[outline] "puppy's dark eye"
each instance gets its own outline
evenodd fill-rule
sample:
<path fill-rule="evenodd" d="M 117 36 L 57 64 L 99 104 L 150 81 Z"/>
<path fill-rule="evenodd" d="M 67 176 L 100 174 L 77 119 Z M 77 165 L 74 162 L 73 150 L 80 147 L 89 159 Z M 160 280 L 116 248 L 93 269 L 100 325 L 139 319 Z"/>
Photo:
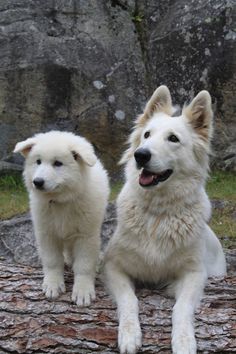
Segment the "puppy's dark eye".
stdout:
<path fill-rule="evenodd" d="M 39 159 L 36 160 L 37 165 L 40 165 L 41 164 L 41 160 Z"/>
<path fill-rule="evenodd" d="M 147 139 L 150 135 L 150 131 L 146 131 L 144 134 L 144 138 Z"/>
<path fill-rule="evenodd" d="M 176 136 L 177 135 L 171 134 L 168 138 L 169 141 L 176 143 L 180 141 Z"/>
<path fill-rule="evenodd" d="M 57 160 L 56 160 L 53 165 L 53 166 L 58 167 L 62 166 L 63 164 L 63 163 Z"/>

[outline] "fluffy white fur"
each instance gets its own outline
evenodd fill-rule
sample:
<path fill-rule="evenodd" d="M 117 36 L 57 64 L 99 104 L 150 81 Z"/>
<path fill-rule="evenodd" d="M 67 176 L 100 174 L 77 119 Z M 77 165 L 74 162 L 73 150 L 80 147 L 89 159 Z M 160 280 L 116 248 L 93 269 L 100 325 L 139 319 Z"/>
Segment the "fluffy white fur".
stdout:
<path fill-rule="evenodd" d="M 223 276 L 226 271 L 225 259 L 220 243 L 208 225 L 211 212 L 211 205 L 204 188 L 208 170 L 208 157 L 212 132 L 212 118 L 211 99 L 208 91 L 201 91 L 189 105 L 183 109 L 181 116 L 171 117 L 173 110 L 170 93 L 166 86 L 161 86 L 154 93 L 143 113 L 137 120 L 129 140 L 130 146 L 121 160 L 126 164 L 126 182 L 117 200 L 118 216 L 118 223 L 116 231 L 108 245 L 105 256 L 105 273 L 108 286 L 116 301 L 118 307 L 119 323 L 118 343 L 121 353 L 135 354 L 141 345 L 141 331 L 138 316 L 138 302 L 135 293 L 133 280 L 137 279 L 146 282 L 158 283 L 176 298 L 172 319 L 172 349 L 174 354 L 196 354 L 196 344 L 194 330 L 194 311 L 199 302 L 208 276 Z M 174 172 L 168 179 L 153 186 L 145 187 L 139 186 L 139 177 L 141 170 L 137 168 L 133 153 L 139 148 L 149 149 L 152 157 L 145 167 L 151 172 L 160 173 L 171 168 Z M 173 134 L 180 140 L 174 143 L 168 139 Z M 145 132 L 150 132 L 149 136 L 145 138 Z"/>
<path fill-rule="evenodd" d="M 91 299 L 95 298 L 94 280 L 100 247 L 100 232 L 109 193 L 108 176 L 102 165 L 95 155 L 92 146 L 86 139 L 67 132 L 52 131 L 47 133 L 37 135 L 17 144 L 14 151 L 22 153 L 25 157 L 24 180 L 30 196 L 30 204 L 35 234 L 44 272 L 43 290 L 48 298 L 54 298 L 65 291 L 63 272 L 64 268 L 64 259 L 72 265 L 74 273 L 74 282 L 72 298 L 78 305 L 90 305 Z M 34 184 L 35 179 L 44 179 L 43 189 L 37 189 Z"/>

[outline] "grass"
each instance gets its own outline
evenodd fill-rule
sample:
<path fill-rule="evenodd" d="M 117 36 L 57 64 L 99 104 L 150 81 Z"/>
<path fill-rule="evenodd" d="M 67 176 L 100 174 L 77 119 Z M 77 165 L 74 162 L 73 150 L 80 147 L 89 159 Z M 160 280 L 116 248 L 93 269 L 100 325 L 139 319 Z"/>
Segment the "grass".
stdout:
<path fill-rule="evenodd" d="M 213 171 L 211 174 L 207 184 L 207 192 L 210 198 L 215 201 L 219 201 L 216 208 L 213 209 L 212 219 L 210 225 L 214 231 L 222 241 L 225 247 L 236 248 L 236 176 L 234 173 L 219 171 Z M 0 219 L 8 219 L 15 215 L 28 211 L 28 197 L 21 176 L 17 175 L 6 175 L 0 177 Z M 110 200 L 114 202 L 122 186 L 122 182 L 118 182 L 112 185 Z"/>
<path fill-rule="evenodd" d="M 236 207 L 235 203 L 228 203 L 221 209 L 213 209 L 212 219 L 211 220 L 210 225 L 212 229 L 213 229 L 215 233 L 221 240 L 225 248 L 236 248 Z"/>
<path fill-rule="evenodd" d="M 228 248 L 236 248 L 236 174 L 234 173 L 219 171 L 213 171 L 208 181 L 207 186 L 207 192 L 211 200 L 220 201 L 219 206 L 213 209 L 212 219 L 211 220 L 210 225 L 216 234 L 221 240 L 224 246 Z"/>
<path fill-rule="evenodd" d="M 21 214 L 28 211 L 28 196 L 21 177 L 20 175 L 5 175 L 0 177 L 0 219 L 8 219 L 18 214 Z"/>
<path fill-rule="evenodd" d="M 207 184 L 207 192 L 211 199 L 221 199 L 236 202 L 236 174 L 231 172 L 215 171 L 213 171 L 210 175 L 210 177 Z"/>

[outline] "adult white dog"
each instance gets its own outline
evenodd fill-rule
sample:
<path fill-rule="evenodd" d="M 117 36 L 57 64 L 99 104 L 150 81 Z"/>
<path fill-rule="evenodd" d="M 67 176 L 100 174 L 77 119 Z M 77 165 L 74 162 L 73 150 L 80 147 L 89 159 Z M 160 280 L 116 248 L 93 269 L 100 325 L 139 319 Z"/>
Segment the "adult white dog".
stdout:
<path fill-rule="evenodd" d="M 172 349 L 174 354 L 196 354 L 196 345 L 193 322 L 195 309 L 201 297 L 207 277 L 224 275 L 226 271 L 225 259 L 220 243 L 208 225 L 211 212 L 211 206 L 204 188 L 208 170 L 208 158 L 212 133 L 212 118 L 211 99 L 208 91 L 201 91 L 178 117 L 173 117 L 173 110 L 170 93 L 166 86 L 159 86 L 147 104 L 143 113 L 138 119 L 129 140 L 130 146 L 120 162 L 126 163 L 126 182 L 118 198 L 118 223 L 116 231 L 108 246 L 105 257 L 105 272 L 108 285 L 118 305 L 119 325 L 118 341 L 121 353 L 135 354 L 141 345 L 141 331 L 138 316 L 138 302 L 134 292 L 133 280 L 137 279 L 146 282 L 159 283 L 175 296 L 176 302 L 173 309 L 172 324 Z"/>
<path fill-rule="evenodd" d="M 63 271 L 64 271 L 64 255 L 67 262 L 72 263 L 74 274 L 74 282 L 72 298 L 78 305 L 88 305 L 95 296 L 94 281 L 96 268 L 100 247 L 100 232 L 109 193 L 109 187 L 107 174 L 99 160 L 95 156 L 92 146 L 86 139 L 68 132 L 53 131 L 36 135 L 24 141 L 17 143 L 14 152 L 19 152 L 26 158 L 24 172 L 24 180 L 30 196 L 30 204 L 35 234 L 44 272 L 43 290 L 48 298 L 54 298 L 65 290 Z"/>

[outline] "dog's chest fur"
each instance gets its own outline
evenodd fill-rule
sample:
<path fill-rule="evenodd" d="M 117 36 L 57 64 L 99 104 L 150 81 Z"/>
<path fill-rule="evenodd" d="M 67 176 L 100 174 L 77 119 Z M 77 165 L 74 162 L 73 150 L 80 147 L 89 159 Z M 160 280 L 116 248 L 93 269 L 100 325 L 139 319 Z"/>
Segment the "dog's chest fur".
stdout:
<path fill-rule="evenodd" d="M 91 222 L 91 217 L 90 212 L 88 206 L 83 203 L 79 200 L 74 200 L 73 202 L 65 203 L 51 202 L 37 203 L 36 206 L 33 202 L 31 206 L 32 211 L 32 215 L 35 223 L 37 223 L 39 228 L 41 232 L 49 235 L 54 235 L 56 238 L 64 240 L 69 240 L 79 236 L 83 236 L 86 232 L 88 230 L 88 226 Z"/>
<path fill-rule="evenodd" d="M 81 224 L 82 224 L 80 216 L 78 205 L 73 205 L 69 204 L 62 207 L 56 203 L 51 203 L 49 206 L 48 215 L 51 220 L 51 226 L 48 226 L 51 228 L 51 232 L 55 234 L 60 238 L 65 239 L 73 238 L 75 235 L 80 233 Z M 77 222 L 74 221 L 77 220 Z M 80 224 L 79 222 L 80 219 Z"/>
<path fill-rule="evenodd" d="M 161 206 L 142 203 L 132 200 L 132 198 L 120 198 L 118 209 L 118 228 L 113 241 L 114 245 L 113 251 L 119 245 L 122 260 L 121 259 L 122 266 L 129 270 L 131 277 L 149 281 L 161 281 L 160 274 L 165 278 L 175 278 L 175 273 L 179 273 L 182 268 L 188 263 L 191 268 L 197 261 L 201 244 L 201 228 L 202 212 L 200 206 L 197 205 L 192 209 L 183 205 L 176 205 L 165 210 Z"/>

